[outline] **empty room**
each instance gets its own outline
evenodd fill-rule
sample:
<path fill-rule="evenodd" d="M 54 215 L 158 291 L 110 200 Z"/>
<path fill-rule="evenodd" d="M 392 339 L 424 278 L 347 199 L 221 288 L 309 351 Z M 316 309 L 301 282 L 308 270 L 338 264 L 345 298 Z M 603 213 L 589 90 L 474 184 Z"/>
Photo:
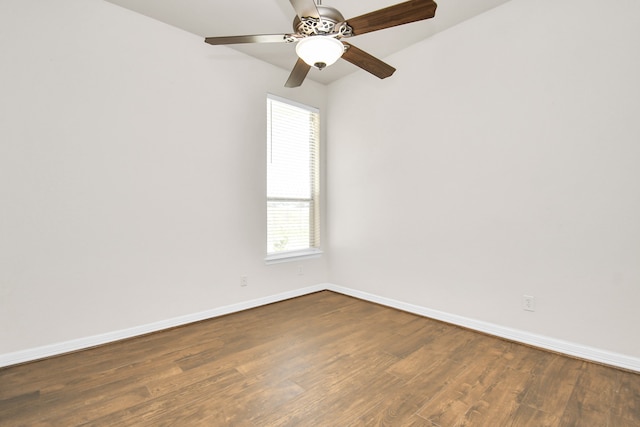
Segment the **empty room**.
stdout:
<path fill-rule="evenodd" d="M 438 0 L 322 0 L 224 2 L 217 0 L 0 0 L 0 426 L 358 426 L 565 426 L 628 427 L 640 425 L 640 41 L 640 3 L 635 0 Z"/>

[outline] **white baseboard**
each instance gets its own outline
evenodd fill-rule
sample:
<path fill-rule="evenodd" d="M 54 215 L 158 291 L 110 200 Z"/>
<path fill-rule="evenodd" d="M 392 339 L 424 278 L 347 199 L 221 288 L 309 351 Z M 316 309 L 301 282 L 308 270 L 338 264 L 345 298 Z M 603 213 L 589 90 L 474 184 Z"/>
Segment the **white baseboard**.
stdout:
<path fill-rule="evenodd" d="M 92 336 L 5 354 L 0 354 L 0 367 L 14 365 L 85 349 L 166 329 L 241 311 L 327 289 L 325 284 L 317 285 L 286 292 L 217 308 L 148 324 L 135 327 Z"/>
<path fill-rule="evenodd" d="M 640 358 L 625 355 L 536 334 L 427 308 L 329 283 L 325 283 L 221 307 L 205 311 L 131 328 L 10 353 L 0 355 L 0 367 L 18 364 L 80 350 L 195 322 L 220 316 L 324 290 L 328 290 L 427 317 L 521 343 L 583 359 L 640 373 Z"/>
<path fill-rule="evenodd" d="M 640 372 L 640 358 L 633 357 L 554 338 L 540 335 L 495 324 L 435 310 L 336 285 L 327 283 L 327 289 L 336 292 L 361 299 L 445 322 L 524 344 L 599 363 L 632 371 Z"/>

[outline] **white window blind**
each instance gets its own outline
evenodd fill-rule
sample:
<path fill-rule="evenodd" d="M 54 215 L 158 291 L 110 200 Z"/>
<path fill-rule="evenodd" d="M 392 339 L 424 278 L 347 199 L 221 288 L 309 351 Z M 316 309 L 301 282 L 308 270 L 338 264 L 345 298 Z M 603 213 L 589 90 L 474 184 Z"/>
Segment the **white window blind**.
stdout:
<path fill-rule="evenodd" d="M 267 254 L 272 254 L 313 249 L 319 247 L 318 188 L 319 177 L 318 169 L 319 115 L 318 110 L 269 95 L 267 99 Z"/>

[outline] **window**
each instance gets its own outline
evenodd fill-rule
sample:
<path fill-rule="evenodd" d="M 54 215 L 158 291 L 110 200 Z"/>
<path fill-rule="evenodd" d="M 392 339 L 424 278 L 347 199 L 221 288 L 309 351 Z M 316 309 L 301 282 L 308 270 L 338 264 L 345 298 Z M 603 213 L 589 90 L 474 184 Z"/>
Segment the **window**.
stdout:
<path fill-rule="evenodd" d="M 319 253 L 319 207 L 318 198 L 319 184 L 318 157 L 319 135 L 319 113 L 317 109 L 269 95 L 267 99 L 267 261 L 275 261 L 295 257 L 315 255 Z"/>

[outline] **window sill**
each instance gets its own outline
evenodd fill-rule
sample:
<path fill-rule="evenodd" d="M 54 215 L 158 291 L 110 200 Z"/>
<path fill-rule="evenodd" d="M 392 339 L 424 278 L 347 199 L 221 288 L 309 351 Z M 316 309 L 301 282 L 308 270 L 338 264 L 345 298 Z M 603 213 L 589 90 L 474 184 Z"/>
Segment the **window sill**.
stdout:
<path fill-rule="evenodd" d="M 265 264 L 273 264 L 286 262 L 297 261 L 307 259 L 317 258 L 324 254 L 322 250 L 315 248 L 311 248 L 309 249 L 276 253 L 267 255 L 265 259 Z"/>

